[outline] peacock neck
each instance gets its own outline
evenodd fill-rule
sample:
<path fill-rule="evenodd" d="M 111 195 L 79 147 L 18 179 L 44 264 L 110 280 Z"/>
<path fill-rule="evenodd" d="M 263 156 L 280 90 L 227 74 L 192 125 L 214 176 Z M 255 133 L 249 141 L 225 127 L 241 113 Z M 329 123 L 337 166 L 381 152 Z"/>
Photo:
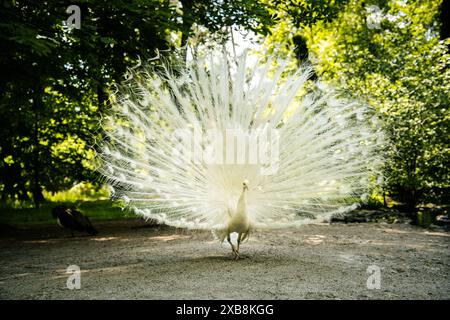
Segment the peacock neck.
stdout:
<path fill-rule="evenodd" d="M 237 206 L 237 213 L 239 214 L 246 215 L 247 213 L 247 195 L 248 191 L 247 188 L 244 188 L 238 201 Z"/>

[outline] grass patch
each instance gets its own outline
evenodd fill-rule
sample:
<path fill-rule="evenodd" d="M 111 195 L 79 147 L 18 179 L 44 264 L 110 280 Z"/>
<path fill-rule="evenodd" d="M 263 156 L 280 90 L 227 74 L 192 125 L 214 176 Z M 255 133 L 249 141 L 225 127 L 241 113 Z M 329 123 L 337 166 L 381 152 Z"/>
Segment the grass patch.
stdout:
<path fill-rule="evenodd" d="M 60 204 L 71 206 L 72 205 L 78 209 L 92 221 L 106 220 L 113 219 L 135 218 L 137 216 L 127 210 L 122 210 L 120 203 L 107 200 L 98 200 L 95 201 L 57 202 L 45 202 L 39 209 L 33 208 L 15 209 L 17 208 L 0 208 L 0 223 L 15 225 L 29 225 L 50 224 L 54 224 L 55 221 L 51 214 L 51 209 Z"/>

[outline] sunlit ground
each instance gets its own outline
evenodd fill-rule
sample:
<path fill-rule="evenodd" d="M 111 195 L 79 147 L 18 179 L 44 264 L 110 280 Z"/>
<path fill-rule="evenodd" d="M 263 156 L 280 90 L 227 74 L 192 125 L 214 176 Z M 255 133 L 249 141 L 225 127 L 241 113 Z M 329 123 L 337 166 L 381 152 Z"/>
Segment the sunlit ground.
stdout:
<path fill-rule="evenodd" d="M 140 221 L 131 219 L 95 223 L 100 233 L 95 237 L 79 234 L 72 238 L 69 233 L 54 226 L 39 226 L 26 230 L 10 230 L 2 233 L 0 240 L 0 298 L 51 299 L 133 299 L 137 298 L 166 299 L 184 298 L 265 299 L 450 299 L 450 233 L 440 230 L 428 230 L 406 224 L 367 223 L 355 224 L 310 225 L 301 228 L 253 233 L 248 241 L 241 248 L 242 259 L 233 262 L 229 245 L 217 243 L 209 232 L 197 232 L 147 225 Z M 69 274 L 67 268 L 74 265 L 80 268 L 81 289 L 69 290 L 66 285 Z M 366 286 L 373 266 L 380 269 L 380 289 L 371 289 Z"/>

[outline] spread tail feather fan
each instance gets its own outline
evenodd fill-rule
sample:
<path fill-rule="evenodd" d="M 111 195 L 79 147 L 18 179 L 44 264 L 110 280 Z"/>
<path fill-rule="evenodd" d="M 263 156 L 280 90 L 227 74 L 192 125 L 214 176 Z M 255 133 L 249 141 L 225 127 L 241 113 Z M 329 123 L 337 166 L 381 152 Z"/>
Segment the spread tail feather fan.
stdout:
<path fill-rule="evenodd" d="M 98 152 L 103 164 L 99 169 L 116 196 L 121 198 L 139 214 L 172 226 L 196 229 L 224 230 L 231 215 L 238 210 L 237 206 L 242 190 L 242 182 L 248 179 L 247 210 L 251 228 L 276 228 L 322 221 L 334 214 L 354 209 L 367 192 L 369 181 L 381 163 L 380 146 L 383 142 L 383 135 L 373 111 L 363 103 L 345 98 L 330 87 L 310 79 L 311 69 L 305 66 L 293 72 L 287 71 L 286 62 L 280 60 L 274 68 L 273 58 L 263 63 L 249 64 L 245 54 L 239 58 L 236 66 L 232 65 L 223 57 L 210 56 L 190 62 L 182 71 L 172 72 L 166 67 L 163 72 L 150 71 L 136 72 L 120 91 L 103 126 L 106 136 Z"/>

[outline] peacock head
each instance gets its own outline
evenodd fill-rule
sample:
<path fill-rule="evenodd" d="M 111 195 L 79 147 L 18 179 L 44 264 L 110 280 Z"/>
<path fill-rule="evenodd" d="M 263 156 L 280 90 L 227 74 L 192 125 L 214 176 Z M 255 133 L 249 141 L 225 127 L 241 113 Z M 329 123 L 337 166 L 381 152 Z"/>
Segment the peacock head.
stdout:
<path fill-rule="evenodd" d="M 249 187 L 248 186 L 249 182 L 247 179 L 243 181 L 243 189 L 244 191 L 248 191 Z"/>

